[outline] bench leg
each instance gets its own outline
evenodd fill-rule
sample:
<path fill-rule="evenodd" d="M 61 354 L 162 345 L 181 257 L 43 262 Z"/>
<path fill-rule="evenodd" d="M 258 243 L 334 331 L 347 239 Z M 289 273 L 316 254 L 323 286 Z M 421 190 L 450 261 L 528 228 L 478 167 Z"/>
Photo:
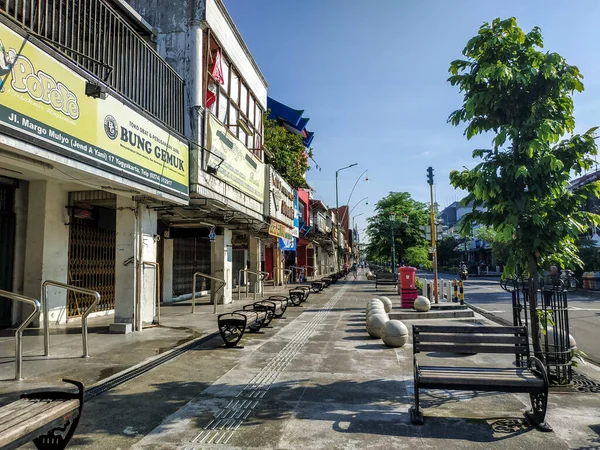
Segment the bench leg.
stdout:
<path fill-rule="evenodd" d="M 224 342 L 226 347 L 235 347 L 242 337 L 244 333 L 246 325 L 245 321 L 237 320 L 225 320 L 219 322 L 219 331 L 222 338 Z"/>
<path fill-rule="evenodd" d="M 79 415 L 76 417 L 70 419 L 62 425 L 51 430 L 48 433 L 33 440 L 35 447 L 39 450 L 62 450 L 66 448 L 74 433 L 79 421 Z"/>
<path fill-rule="evenodd" d="M 410 415 L 411 423 L 415 425 L 424 425 L 424 420 L 422 411 L 420 407 L 419 398 L 419 391 L 418 384 L 415 379 L 414 389 L 414 393 L 415 405 L 410 407 L 409 411 Z"/>
<path fill-rule="evenodd" d="M 548 392 L 540 392 L 538 393 L 530 393 L 530 397 L 532 408 L 525 413 L 526 418 L 535 426 L 540 430 L 545 432 L 549 432 L 553 431 L 551 426 L 545 421 L 545 419 L 547 408 Z"/>

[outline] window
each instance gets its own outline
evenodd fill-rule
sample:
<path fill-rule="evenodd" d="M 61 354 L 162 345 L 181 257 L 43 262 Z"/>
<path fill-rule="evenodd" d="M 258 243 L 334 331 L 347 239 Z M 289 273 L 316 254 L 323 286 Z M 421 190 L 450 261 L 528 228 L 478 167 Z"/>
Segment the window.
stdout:
<path fill-rule="evenodd" d="M 205 87 L 210 83 L 215 83 L 212 73 L 217 52 L 221 51 L 221 66 L 224 81 L 222 85 L 218 84 L 218 91 L 217 100 L 209 109 L 254 155 L 263 160 L 262 144 L 263 140 L 263 133 L 262 120 L 263 110 L 257 102 L 255 97 L 245 81 L 239 74 L 216 39 L 207 31 L 205 33 L 206 51 L 208 51 L 208 66 L 205 75 Z"/>

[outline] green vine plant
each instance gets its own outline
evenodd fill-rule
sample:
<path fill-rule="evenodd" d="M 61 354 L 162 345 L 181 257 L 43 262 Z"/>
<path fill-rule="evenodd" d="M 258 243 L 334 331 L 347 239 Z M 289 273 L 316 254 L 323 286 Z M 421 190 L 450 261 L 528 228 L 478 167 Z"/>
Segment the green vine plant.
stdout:
<path fill-rule="evenodd" d="M 304 146 L 301 136 L 288 131 L 276 121 L 268 118 L 270 111 L 264 112 L 264 144 L 268 151 L 266 155 L 266 162 L 272 165 L 275 170 L 294 188 L 304 188 L 308 187 L 305 177 L 306 172 L 310 169 L 308 162 L 308 158 L 312 158 L 313 154 L 312 149 L 307 150 Z"/>

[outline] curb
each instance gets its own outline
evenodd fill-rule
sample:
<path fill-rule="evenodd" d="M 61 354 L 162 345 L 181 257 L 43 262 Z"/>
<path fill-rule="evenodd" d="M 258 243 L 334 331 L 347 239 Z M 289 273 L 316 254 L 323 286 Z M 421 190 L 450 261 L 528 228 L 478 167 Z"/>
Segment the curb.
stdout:
<path fill-rule="evenodd" d="M 473 305 L 466 301 L 463 303 L 474 311 L 488 319 L 499 324 L 503 326 L 514 326 L 511 322 L 496 316 L 493 314 L 477 306 Z"/>

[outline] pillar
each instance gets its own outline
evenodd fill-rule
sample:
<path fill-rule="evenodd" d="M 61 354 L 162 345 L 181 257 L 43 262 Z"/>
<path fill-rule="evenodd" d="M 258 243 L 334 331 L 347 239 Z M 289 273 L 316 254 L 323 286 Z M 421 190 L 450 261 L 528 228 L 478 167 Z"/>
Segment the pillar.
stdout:
<path fill-rule="evenodd" d="M 116 203 L 117 210 L 116 215 L 115 256 L 115 307 L 114 322 L 111 326 L 111 332 L 131 332 L 135 317 L 136 273 L 134 262 L 136 245 L 135 240 L 137 235 L 136 228 L 135 210 L 136 206 L 135 202 L 129 198 L 117 196 Z"/>
<path fill-rule="evenodd" d="M 172 302 L 173 292 L 173 266 L 174 244 L 174 239 L 163 239 L 162 243 L 163 247 L 163 255 L 161 268 L 162 274 L 162 298 L 163 302 Z"/>
<path fill-rule="evenodd" d="M 145 205 L 139 205 L 136 221 L 136 202 L 127 197 L 117 196 L 116 204 L 117 208 L 115 245 L 116 249 L 115 268 L 115 309 L 114 322 L 111 326 L 110 331 L 116 333 L 126 333 L 137 328 L 140 332 L 144 324 L 151 324 L 156 314 L 156 266 L 143 264 L 144 261 L 156 262 L 156 255 L 157 227 L 156 212 Z M 135 265 L 139 232 L 141 232 L 141 259 L 138 263 L 139 267 Z M 140 283 L 139 290 L 139 317 L 136 310 L 136 302 L 138 287 L 136 283 Z"/>
<path fill-rule="evenodd" d="M 64 191 L 59 183 L 47 181 L 31 181 L 29 186 L 25 256 L 23 279 L 23 294 L 40 300 L 41 284 L 47 280 L 51 280 L 67 284 L 68 276 L 68 260 L 69 238 L 68 216 L 66 207 L 68 203 L 68 192 Z M 66 323 L 66 291 L 55 288 L 50 288 L 48 298 L 50 324 Z M 29 314 L 31 310 L 27 306 L 21 314 Z M 44 320 L 40 314 L 40 321 Z"/>
<path fill-rule="evenodd" d="M 157 267 L 152 264 L 143 264 L 141 272 L 142 277 L 141 302 L 141 320 L 143 324 L 150 324 L 154 323 L 157 315 L 157 299 L 160 295 L 157 291 Z M 157 212 L 144 205 L 140 205 L 140 215 L 142 222 L 142 261 L 147 262 L 157 262 Z"/>
<path fill-rule="evenodd" d="M 253 272 L 259 273 L 261 270 L 261 263 L 262 259 L 261 252 L 261 240 L 258 238 L 250 235 L 249 240 L 249 270 Z M 249 278 L 250 283 L 249 290 L 250 292 L 254 292 L 256 279 L 256 275 L 250 275 Z M 257 294 L 261 294 L 260 284 L 256 284 L 257 288 Z"/>
<path fill-rule="evenodd" d="M 211 244 L 211 276 L 218 278 L 224 279 L 227 283 L 225 287 L 221 288 L 215 296 L 214 291 L 216 283 L 211 280 L 211 295 L 213 295 L 213 300 L 220 304 L 227 304 L 232 303 L 232 230 L 223 227 L 221 234 L 217 234 L 215 239 Z"/>
<path fill-rule="evenodd" d="M 279 247 L 279 243 L 278 239 L 277 239 L 273 249 L 273 278 L 275 286 L 279 286 L 283 284 L 284 275 L 283 274 L 284 259 L 282 250 Z"/>

